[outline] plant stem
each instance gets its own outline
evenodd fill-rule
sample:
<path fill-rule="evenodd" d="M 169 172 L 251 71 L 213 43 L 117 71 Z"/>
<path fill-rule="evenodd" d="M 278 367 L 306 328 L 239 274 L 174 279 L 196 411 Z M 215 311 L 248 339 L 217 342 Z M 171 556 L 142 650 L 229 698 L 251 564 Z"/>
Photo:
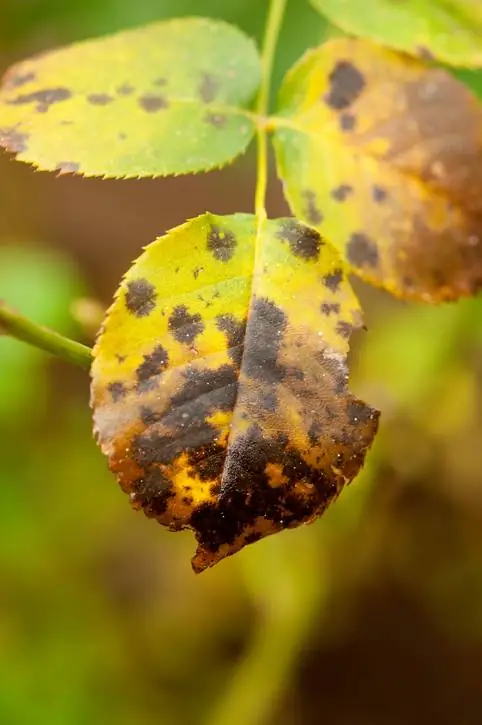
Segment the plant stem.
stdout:
<path fill-rule="evenodd" d="M 286 0 L 271 0 L 268 13 L 262 49 L 261 63 L 262 69 L 262 79 L 256 106 L 256 110 L 258 117 L 257 140 L 257 178 L 255 196 L 255 212 L 259 227 L 266 217 L 265 201 L 268 178 L 268 145 L 266 119 L 269 109 L 271 80 L 274 56 L 281 27 L 286 4 Z"/>
<path fill-rule="evenodd" d="M 0 331 L 52 354 L 70 363 L 75 364 L 85 369 L 89 369 L 92 362 L 92 353 L 90 348 L 35 323 L 29 320 L 0 302 Z"/>

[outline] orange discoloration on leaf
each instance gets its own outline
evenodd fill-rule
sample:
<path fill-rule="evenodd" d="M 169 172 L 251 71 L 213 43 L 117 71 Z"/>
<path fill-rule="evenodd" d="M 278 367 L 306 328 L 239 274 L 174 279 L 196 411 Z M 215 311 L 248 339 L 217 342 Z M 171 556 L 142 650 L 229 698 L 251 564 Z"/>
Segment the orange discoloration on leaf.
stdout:
<path fill-rule="evenodd" d="M 280 115 L 275 134 L 278 167 L 289 203 L 297 216 L 324 233 L 340 250 L 358 275 L 401 296 L 436 301 L 473 294 L 482 284 L 482 107 L 465 87 L 440 68 L 430 68 L 416 60 L 359 40 L 338 38 L 307 54 L 288 75 L 280 93 Z"/>
<path fill-rule="evenodd" d="M 101 447 L 133 505 L 172 530 L 191 528 L 199 543 L 192 567 L 199 572 L 261 537 L 314 520 L 358 472 L 376 430 L 378 413 L 348 393 L 346 360 L 349 333 L 361 324 L 358 303 L 339 264 L 337 253 L 313 230 L 290 219 L 265 222 L 258 236 L 254 217 L 243 215 L 224 217 L 205 214 L 168 233 L 150 245 L 126 275 L 97 342 L 92 373 L 92 398 L 96 431 Z"/>

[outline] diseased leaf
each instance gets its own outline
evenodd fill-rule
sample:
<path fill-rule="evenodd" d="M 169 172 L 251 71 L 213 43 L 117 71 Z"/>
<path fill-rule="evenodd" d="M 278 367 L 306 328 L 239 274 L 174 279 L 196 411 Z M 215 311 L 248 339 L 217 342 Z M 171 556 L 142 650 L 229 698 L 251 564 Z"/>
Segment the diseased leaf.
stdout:
<path fill-rule="evenodd" d="M 156 23 L 103 38 L 80 43 L 27 60 L 15 66 L 7 73 L 0 95 L 0 144 L 17 154 L 17 159 L 32 163 L 40 169 L 79 173 L 87 176 L 132 177 L 187 173 L 219 167 L 245 151 L 253 135 L 253 122 L 245 109 L 259 85 L 260 63 L 254 43 L 236 28 L 220 21 L 191 18 Z"/>
<path fill-rule="evenodd" d="M 350 333 L 361 324 L 359 305 L 344 274 L 337 254 L 315 231 L 291 219 L 264 222 L 258 236 L 255 218 L 246 214 L 222 217 L 207 213 L 176 228 L 150 245 L 124 278 L 95 347 L 92 390 L 95 426 L 99 442 L 132 505 L 173 530 L 192 528 L 199 544 L 192 565 L 198 572 L 264 536 L 317 518 L 358 471 L 377 428 L 378 413 L 348 392 L 346 358 Z"/>
<path fill-rule="evenodd" d="M 279 98 L 280 119 L 273 119 L 278 172 L 283 181 L 285 193 L 295 215 L 319 230 L 341 250 L 355 272 L 368 281 L 383 286 L 397 295 L 435 301 L 473 294 L 482 284 L 482 107 L 466 88 L 442 69 L 429 68 L 419 61 L 358 39 L 335 39 L 304 56 L 285 78 Z"/>
<path fill-rule="evenodd" d="M 482 67 L 482 3 L 478 0 L 345 0 L 311 0 L 315 8 L 348 33 L 368 38 L 424 59 L 436 58 L 452 65 Z"/>

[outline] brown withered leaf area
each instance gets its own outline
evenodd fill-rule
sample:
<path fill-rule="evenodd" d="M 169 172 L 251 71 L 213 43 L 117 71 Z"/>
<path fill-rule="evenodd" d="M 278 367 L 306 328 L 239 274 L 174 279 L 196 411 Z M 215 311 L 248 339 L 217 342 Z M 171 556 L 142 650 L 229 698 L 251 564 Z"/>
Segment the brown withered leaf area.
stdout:
<path fill-rule="evenodd" d="M 346 359 L 349 335 L 361 324 L 359 306 L 341 266 L 337 252 L 314 230 L 291 219 L 266 221 L 258 235 L 255 217 L 247 215 L 219 216 L 205 214 L 170 232 L 150 245 L 124 278 L 96 343 L 92 373 L 92 397 L 96 434 L 112 469 L 133 506 L 172 530 L 192 529 L 198 543 L 192 566 L 197 573 L 265 536 L 315 520 L 359 470 L 377 429 L 378 413 L 349 392 Z"/>
<path fill-rule="evenodd" d="M 297 216 L 319 230 L 338 247 L 356 273 L 368 281 L 384 287 L 400 296 L 434 302 L 474 294 L 482 285 L 482 106 L 469 90 L 443 69 L 429 66 L 420 61 L 359 39 L 335 39 L 306 55 L 286 77 L 281 91 L 275 139 L 278 167 L 290 205 Z"/>

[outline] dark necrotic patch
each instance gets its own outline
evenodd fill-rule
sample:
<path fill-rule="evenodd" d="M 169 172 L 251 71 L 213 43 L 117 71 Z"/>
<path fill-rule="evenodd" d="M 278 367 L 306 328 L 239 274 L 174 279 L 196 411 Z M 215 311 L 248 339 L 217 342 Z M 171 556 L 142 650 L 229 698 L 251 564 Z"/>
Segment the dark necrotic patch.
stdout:
<path fill-rule="evenodd" d="M 161 516 L 166 512 L 170 499 L 174 494 L 172 483 L 163 471 L 158 468 L 153 466 L 149 466 L 144 475 L 132 483 L 131 489 L 134 494 L 134 502 L 140 505 L 147 516 L 154 518 Z"/>
<path fill-rule="evenodd" d="M 107 105 L 115 99 L 107 93 L 97 93 L 95 94 L 90 94 L 87 96 L 87 100 L 90 104 L 94 105 L 98 105 L 102 106 Z"/>
<path fill-rule="evenodd" d="M 335 292 L 338 290 L 341 283 L 343 279 L 343 273 L 341 269 L 335 269 L 330 273 L 324 276 L 322 279 L 324 286 L 328 288 L 330 291 Z"/>
<path fill-rule="evenodd" d="M 221 314 L 216 317 L 216 325 L 218 329 L 226 334 L 228 345 L 228 352 L 232 361 L 239 367 L 241 361 L 246 330 L 246 320 L 239 320 L 231 314 Z"/>
<path fill-rule="evenodd" d="M 223 115 L 219 114 L 206 114 L 204 118 L 206 122 L 213 126 L 217 128 L 222 128 L 226 125 L 227 121 L 227 117 Z"/>
<path fill-rule="evenodd" d="M 365 79 L 361 72 L 349 61 L 339 61 L 329 76 L 330 88 L 324 99 L 327 104 L 336 110 L 342 110 L 347 108 L 359 97 L 365 86 Z"/>
<path fill-rule="evenodd" d="M 373 185 L 372 190 L 372 196 L 374 201 L 378 203 L 382 203 L 386 200 L 387 196 L 387 192 L 384 188 L 377 185 Z"/>
<path fill-rule="evenodd" d="M 353 330 L 353 325 L 345 321 L 339 321 L 336 326 L 336 331 L 342 338 L 347 339 L 349 338 Z"/>
<path fill-rule="evenodd" d="M 154 424 L 160 421 L 162 417 L 162 415 L 147 406 L 141 406 L 140 411 L 140 417 L 143 423 L 146 427 Z"/>
<path fill-rule="evenodd" d="M 329 316 L 332 314 L 339 314 L 340 310 L 340 304 L 336 303 L 322 303 L 320 307 L 321 311 L 324 315 Z"/>
<path fill-rule="evenodd" d="M 20 105 L 37 102 L 38 103 L 37 110 L 40 111 L 45 111 L 49 107 L 55 103 L 67 100 L 73 95 L 69 89 L 62 87 L 57 88 L 47 89 L 20 95 L 13 99 L 6 101 L 9 105 Z"/>
<path fill-rule="evenodd" d="M 16 128 L 5 127 L 0 129 L 0 144 L 7 150 L 14 153 L 19 153 L 27 150 L 29 136 L 28 134 L 19 132 Z"/>
<path fill-rule="evenodd" d="M 168 320 L 168 327 L 173 336 L 179 343 L 192 344 L 197 336 L 204 331 L 204 324 L 199 313 L 190 314 L 188 308 L 182 304 L 174 308 Z"/>
<path fill-rule="evenodd" d="M 313 190 L 308 189 L 301 192 L 305 203 L 304 210 L 304 214 L 308 222 L 315 225 L 320 224 L 323 220 L 323 216 L 317 206 L 316 201 L 316 196 Z"/>
<path fill-rule="evenodd" d="M 267 299 L 254 296 L 251 308 L 250 321 L 246 334 L 245 352 L 243 360 L 243 370 L 249 377 L 271 385 L 279 382 L 285 376 L 285 368 L 278 363 L 278 355 L 283 335 L 287 325 L 286 315 L 275 303 Z"/>
<path fill-rule="evenodd" d="M 351 400 L 347 405 L 346 410 L 348 419 L 350 423 L 354 424 L 367 422 L 373 418 L 373 410 L 366 405 L 362 401 L 356 400 Z"/>
<path fill-rule="evenodd" d="M 349 113 L 342 113 L 339 118 L 339 122 L 341 130 L 345 132 L 354 130 L 356 125 L 356 115 Z"/>
<path fill-rule="evenodd" d="M 7 89 L 11 89 L 18 88 L 36 79 L 36 74 L 32 71 L 33 72 L 21 73 L 16 72 L 12 73 L 9 73 L 5 80 L 6 80 L 5 87 Z"/>
<path fill-rule="evenodd" d="M 210 73 L 203 73 L 199 87 L 199 94 L 201 98 L 204 103 L 208 103 L 212 102 L 215 98 L 218 92 L 220 85 L 218 79 Z"/>
<path fill-rule="evenodd" d="M 224 466 L 224 462 L 226 457 L 226 449 L 214 442 L 189 453 L 187 464 L 190 468 L 192 473 L 204 481 L 211 480 L 216 480 L 220 478 L 222 474 Z"/>
<path fill-rule="evenodd" d="M 379 261 L 379 255 L 378 250 L 373 240 L 364 233 L 358 232 L 351 235 L 346 247 L 346 253 L 348 261 L 353 265 L 360 268 L 367 267 L 376 268 Z"/>
<path fill-rule="evenodd" d="M 213 224 L 210 227 L 207 237 L 207 249 L 214 257 L 216 259 L 223 262 L 228 262 L 233 256 L 237 245 L 237 241 L 235 236 L 232 232 L 217 225 Z"/>
<path fill-rule="evenodd" d="M 56 166 L 55 170 L 64 173 L 77 173 L 80 169 L 80 165 L 78 162 L 70 161 L 60 161 Z"/>
<path fill-rule="evenodd" d="M 147 280 L 143 278 L 139 278 L 128 282 L 125 298 L 127 309 L 137 317 L 143 317 L 148 316 L 154 310 L 156 302 L 157 294 L 154 286 Z"/>
<path fill-rule="evenodd" d="M 166 109 L 170 106 L 168 102 L 163 96 L 157 95 L 145 95 L 138 99 L 139 106 L 148 113 L 156 112 L 160 110 Z"/>
<path fill-rule="evenodd" d="M 117 402 L 125 397 L 127 391 L 125 386 L 122 382 L 118 381 L 114 381 L 109 384 L 108 387 L 109 392 L 114 403 Z"/>
<path fill-rule="evenodd" d="M 320 235 L 317 231 L 299 223 L 295 220 L 290 219 L 283 222 L 277 233 L 277 237 L 282 241 L 288 241 L 292 252 L 296 256 L 308 260 L 313 260 L 318 259 L 320 250 L 323 243 Z"/>
<path fill-rule="evenodd" d="M 117 88 L 117 92 L 119 95 L 123 95 L 125 96 L 129 95 L 133 93 L 135 89 L 131 84 L 127 83 L 124 83 Z"/>
<path fill-rule="evenodd" d="M 143 361 L 136 370 L 136 374 L 138 383 L 147 383 L 152 377 L 157 375 L 164 371 L 168 366 L 169 361 L 168 352 L 164 349 L 162 345 L 157 345 L 150 354 L 144 355 Z M 143 386 L 143 389 L 147 389 L 151 386 Z"/>
<path fill-rule="evenodd" d="M 353 187 L 347 184 L 343 184 L 331 190 L 331 197 L 337 201 L 343 202 L 351 195 L 353 191 Z"/>
<path fill-rule="evenodd" d="M 252 532 L 254 533 L 249 534 L 244 537 L 244 541 L 247 545 L 255 543 L 261 539 L 262 537 L 261 533 L 257 532 Z"/>

